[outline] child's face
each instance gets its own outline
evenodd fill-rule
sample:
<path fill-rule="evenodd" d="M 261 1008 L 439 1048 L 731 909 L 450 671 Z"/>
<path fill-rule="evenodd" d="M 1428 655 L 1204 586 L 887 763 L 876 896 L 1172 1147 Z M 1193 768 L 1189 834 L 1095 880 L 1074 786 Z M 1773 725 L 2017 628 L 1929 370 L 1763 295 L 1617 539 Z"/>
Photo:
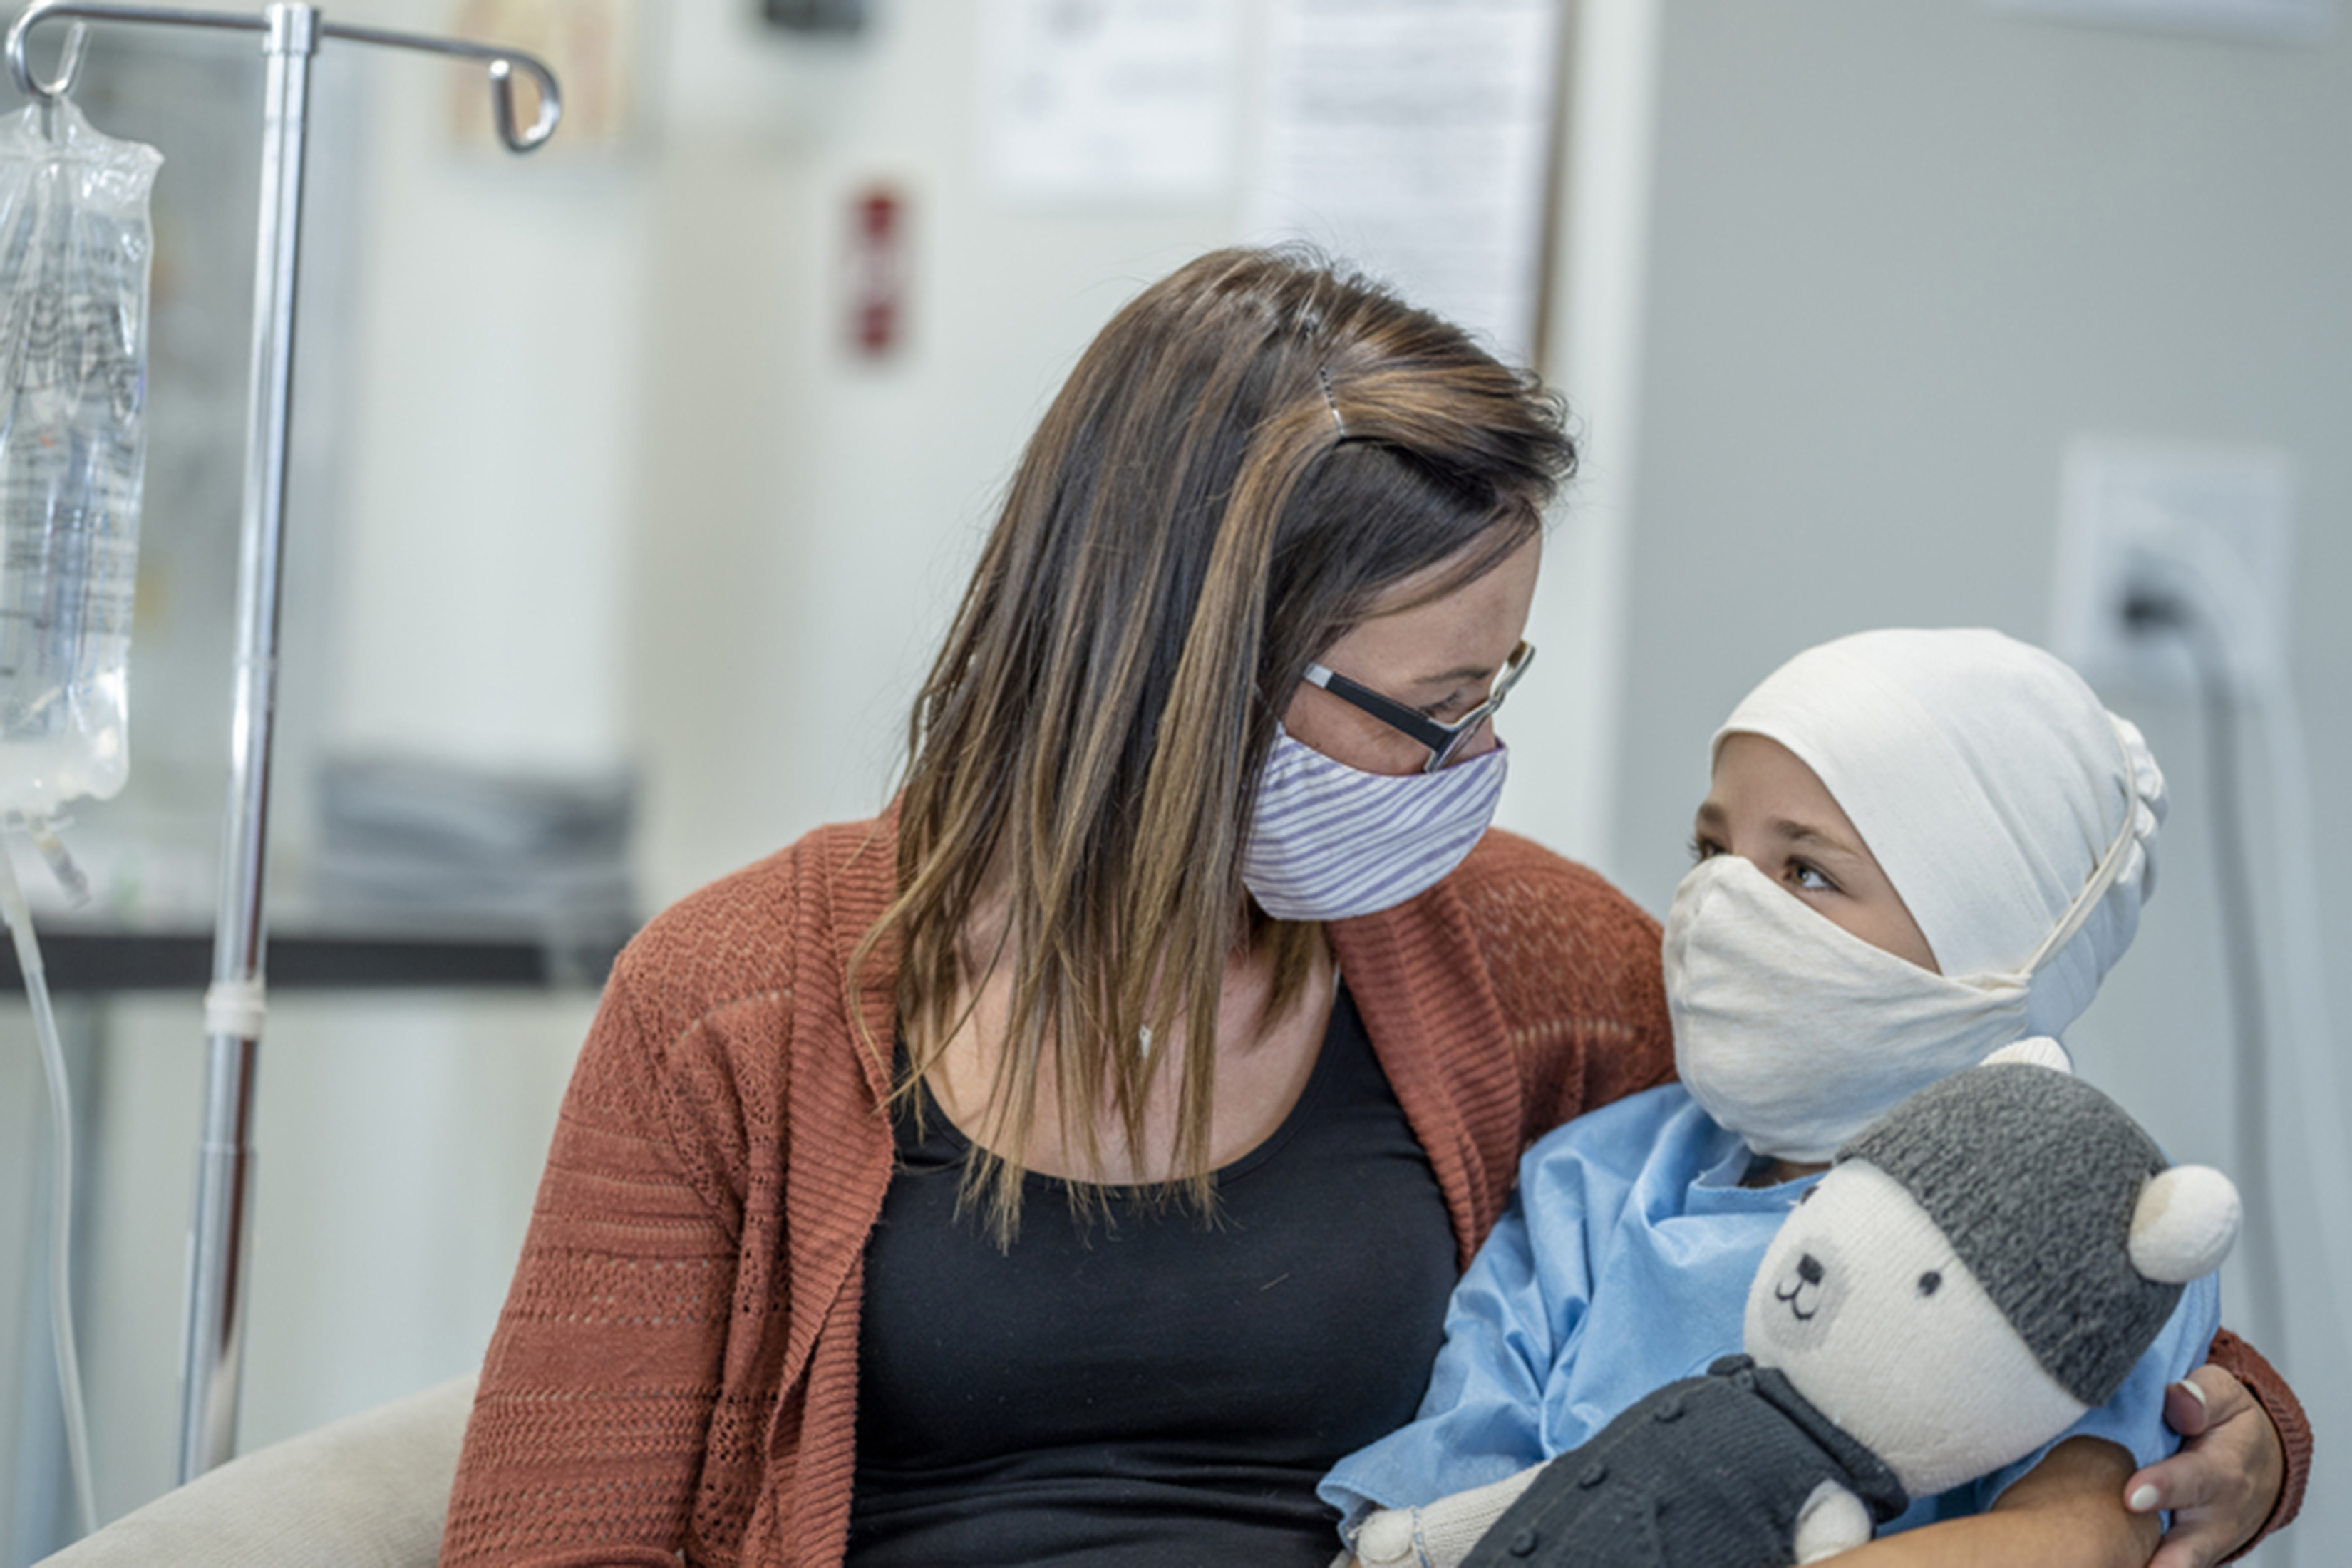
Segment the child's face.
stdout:
<path fill-rule="evenodd" d="M 1700 859 L 1725 853 L 1740 855 L 1774 881 L 1852 935 L 1924 968 L 1940 973 L 1932 950 L 1901 898 L 1840 805 L 1810 767 L 1779 742 L 1761 736 L 1737 732 L 1725 738 L 1717 752 L 1709 794 L 1696 813 L 1695 849 Z"/>

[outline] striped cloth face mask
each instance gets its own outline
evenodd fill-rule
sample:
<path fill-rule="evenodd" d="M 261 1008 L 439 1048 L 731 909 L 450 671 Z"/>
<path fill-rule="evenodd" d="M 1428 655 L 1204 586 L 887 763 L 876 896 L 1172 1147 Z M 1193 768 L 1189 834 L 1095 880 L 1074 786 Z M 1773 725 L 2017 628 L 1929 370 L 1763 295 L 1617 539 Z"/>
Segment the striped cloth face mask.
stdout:
<path fill-rule="evenodd" d="M 1433 773 L 1389 775 L 1364 773 L 1331 759 L 1279 729 L 1260 783 L 1253 828 L 1244 854 L 1243 881 L 1268 915 L 1285 921 L 1336 921 L 1375 912 L 1404 902 L 1438 883 L 1465 858 L 1491 823 L 1507 774 L 1508 755 L 1501 746 Z"/>

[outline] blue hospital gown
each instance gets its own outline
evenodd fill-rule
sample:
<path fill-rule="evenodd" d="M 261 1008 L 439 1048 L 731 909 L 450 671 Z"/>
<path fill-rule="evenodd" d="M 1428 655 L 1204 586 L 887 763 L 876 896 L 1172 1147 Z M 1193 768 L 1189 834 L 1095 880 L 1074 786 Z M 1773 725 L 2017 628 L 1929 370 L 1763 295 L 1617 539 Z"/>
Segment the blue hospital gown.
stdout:
<path fill-rule="evenodd" d="M 1585 1442 L 1613 1417 L 1662 1384 L 1701 1373 L 1717 1357 L 1741 1351 L 1743 1313 L 1751 1281 L 1781 1221 L 1818 1175 L 1758 1190 L 1739 1185 L 1751 1159 L 1739 1139 L 1711 1121 L 1679 1085 L 1666 1085 L 1591 1112 L 1538 1141 L 1522 1160 L 1517 1196 L 1454 1291 L 1430 1387 L 1414 1422 L 1341 1461 L 1318 1489 L 1350 1527 L 1373 1508 L 1417 1505 L 1505 1478 Z M 2171 1454 L 2179 1443 L 2161 1418 L 2164 1386 L 2202 1363 L 2219 1321 L 2219 1285 L 2210 1275 L 2187 1287 L 2172 1317 L 2114 1398 L 2061 1436 L 2100 1436 L 2130 1451 L 2143 1467 Z M 1982 1510 L 2047 1453 L 2046 1447 L 1980 1480 L 1914 1503 L 1880 1534 Z"/>

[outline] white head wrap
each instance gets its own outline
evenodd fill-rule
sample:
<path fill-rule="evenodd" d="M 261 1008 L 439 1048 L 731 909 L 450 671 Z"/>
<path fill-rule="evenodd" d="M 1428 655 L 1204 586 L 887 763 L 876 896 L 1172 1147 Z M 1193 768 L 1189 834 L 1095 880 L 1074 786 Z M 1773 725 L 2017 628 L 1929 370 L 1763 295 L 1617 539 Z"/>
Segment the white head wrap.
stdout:
<path fill-rule="evenodd" d="M 1714 738 L 1749 732 L 1775 740 L 1810 766 L 1847 815 L 1904 900 L 1947 976 L 2022 973 L 2033 960 L 2028 1017 L 2032 1033 L 2056 1035 L 2079 1016 L 2136 933 L 2141 905 L 2154 889 L 2154 843 L 2167 807 L 2163 777 L 2137 728 L 2106 711 L 2084 681 L 2054 656 L 1988 629 L 1902 630 L 1863 632 L 1807 650 L 1782 666 L 1743 700 Z M 2112 879 L 2070 935 L 2060 925 L 2103 868 Z"/>

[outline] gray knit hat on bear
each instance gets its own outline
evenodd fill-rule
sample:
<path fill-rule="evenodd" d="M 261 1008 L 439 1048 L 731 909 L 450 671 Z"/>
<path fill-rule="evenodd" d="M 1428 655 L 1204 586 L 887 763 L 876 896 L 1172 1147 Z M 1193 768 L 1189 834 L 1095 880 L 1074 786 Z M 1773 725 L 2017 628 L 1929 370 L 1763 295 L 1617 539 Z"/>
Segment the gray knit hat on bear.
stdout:
<path fill-rule="evenodd" d="M 2105 1094 L 2068 1074 L 2026 1064 L 1995 1063 L 1962 1072 L 1918 1092 L 1839 1152 L 1838 1160 L 1864 1159 L 1909 1191 L 2052 1377 L 2087 1407 L 2106 1404 L 2175 1308 L 2183 1287 L 2142 1278 L 2129 1257 L 2130 1230 L 2141 1188 L 2168 1164 L 2151 1139 Z"/>

